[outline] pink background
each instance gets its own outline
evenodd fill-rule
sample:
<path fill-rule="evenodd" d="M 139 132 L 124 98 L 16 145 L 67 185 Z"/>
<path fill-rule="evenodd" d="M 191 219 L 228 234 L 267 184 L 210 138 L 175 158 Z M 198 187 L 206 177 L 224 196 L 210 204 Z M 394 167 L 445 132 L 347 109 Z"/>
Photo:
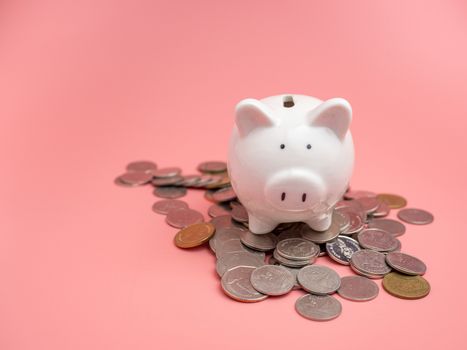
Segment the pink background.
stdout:
<path fill-rule="evenodd" d="M 86 1 L 0 2 L 0 152 L 2 168 L 0 202 L 0 349 L 148 349 L 183 348 L 340 349 L 344 348 L 465 349 L 465 232 L 467 92 L 467 7 L 464 1 L 231 1 Z M 403 250 L 426 261 L 432 292 L 427 298 L 416 301 L 399 300 L 381 290 L 379 298 L 365 304 L 342 300 L 343 314 L 328 324 L 307 321 L 293 310 L 300 291 L 252 305 L 234 302 L 223 295 L 214 271 L 214 258 L 206 248 L 183 252 L 171 243 L 176 230 L 164 224 L 164 217 L 150 211 L 155 198 L 149 188 L 128 189 L 115 186 L 113 180 L 129 161 L 148 158 L 163 166 L 181 166 L 187 174 L 193 172 L 200 161 L 224 158 L 233 121 L 233 108 L 240 99 L 292 92 L 312 95 L 325 99 L 341 95 L 352 103 L 355 116 L 351 127 L 356 147 L 356 165 L 352 188 L 403 194 L 412 206 L 424 208 L 434 213 L 436 220 L 431 226 L 411 226 L 401 239 Z M 205 212 L 209 205 L 197 191 L 184 198 L 194 207 Z M 348 268 L 327 262 L 342 275 L 352 274 Z"/>

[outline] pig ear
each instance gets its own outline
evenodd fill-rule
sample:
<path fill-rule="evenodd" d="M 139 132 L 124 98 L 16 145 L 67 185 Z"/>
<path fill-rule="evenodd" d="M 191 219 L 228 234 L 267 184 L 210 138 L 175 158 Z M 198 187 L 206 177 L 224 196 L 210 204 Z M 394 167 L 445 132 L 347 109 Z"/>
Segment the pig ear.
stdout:
<path fill-rule="evenodd" d="M 239 102 L 236 107 L 236 124 L 238 128 L 240 136 L 243 137 L 247 136 L 250 132 L 258 128 L 266 127 L 270 127 L 274 125 L 274 120 L 270 117 L 272 114 L 271 110 L 264 104 L 258 100 L 249 98 L 250 99 L 245 99 Z"/>
<path fill-rule="evenodd" d="M 342 142 L 349 128 L 352 117 L 352 110 L 350 104 L 345 99 L 339 98 L 332 98 L 322 103 L 322 104 L 310 111 L 308 117 L 312 126 L 326 127 L 333 131 Z"/>

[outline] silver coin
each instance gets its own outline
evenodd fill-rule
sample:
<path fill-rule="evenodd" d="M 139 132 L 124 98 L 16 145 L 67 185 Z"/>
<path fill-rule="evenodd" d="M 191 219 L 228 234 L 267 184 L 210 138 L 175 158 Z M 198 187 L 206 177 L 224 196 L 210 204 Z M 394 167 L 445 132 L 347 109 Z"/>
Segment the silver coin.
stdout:
<path fill-rule="evenodd" d="M 277 265 L 265 265 L 255 269 L 252 273 L 250 281 L 255 289 L 261 293 L 268 295 L 275 296 L 282 295 L 286 294 L 291 291 L 294 286 L 295 278 L 293 274 L 285 268 L 281 266 Z"/>
<path fill-rule="evenodd" d="M 233 252 L 235 253 L 226 254 L 216 261 L 216 271 L 219 276 L 223 276 L 224 273 L 229 270 L 236 267 L 241 266 L 259 267 L 265 265 L 264 261 L 257 255 L 246 252 Z"/>
<path fill-rule="evenodd" d="M 165 186 L 163 187 L 156 187 L 153 192 L 154 195 L 161 198 L 172 199 L 180 198 L 181 197 L 185 196 L 187 192 L 186 188 L 182 187 L 169 186 Z"/>
<path fill-rule="evenodd" d="M 255 302 L 262 301 L 268 297 L 254 289 L 250 281 L 251 275 L 255 268 L 247 266 L 239 266 L 230 270 L 229 270 L 222 276 L 221 283 L 222 288 L 226 295 L 230 297 L 235 300 L 243 302 Z"/>
<path fill-rule="evenodd" d="M 350 224 L 350 218 L 345 214 L 347 213 L 340 212 L 337 210 L 336 209 L 333 213 L 333 221 L 335 221 L 339 227 L 339 232 L 342 232 L 349 228 Z"/>
<path fill-rule="evenodd" d="M 226 187 L 218 190 L 212 193 L 212 199 L 217 202 L 223 202 L 233 200 L 237 197 L 232 187 Z"/>
<path fill-rule="evenodd" d="M 301 235 L 302 233 L 302 238 L 306 239 L 318 244 L 325 243 L 334 239 L 339 235 L 340 231 L 339 226 L 337 222 L 333 221 L 329 229 L 325 231 L 316 231 L 312 229 L 307 225 L 302 226 Z"/>
<path fill-rule="evenodd" d="M 349 265 L 351 257 L 356 251 L 360 250 L 360 247 L 357 241 L 349 237 L 345 236 L 339 236 L 334 240 L 326 243 L 326 250 L 328 254 L 332 259 L 341 264 Z"/>
<path fill-rule="evenodd" d="M 159 178 L 155 178 L 151 180 L 152 185 L 157 186 L 167 186 L 178 185 L 183 182 L 183 177 L 179 176 L 172 176 L 174 177 Z"/>
<path fill-rule="evenodd" d="M 400 222 L 392 219 L 386 218 L 379 218 L 381 219 L 377 219 L 371 220 L 368 224 L 368 228 L 372 228 L 379 229 L 385 231 L 389 233 L 393 236 L 395 237 L 403 235 L 406 231 L 406 227 Z"/>
<path fill-rule="evenodd" d="M 378 209 L 377 207 L 376 211 L 371 214 L 373 218 L 374 217 L 384 217 L 388 215 L 389 215 L 391 209 L 388 204 L 384 201 L 378 200 L 379 202 Z"/>
<path fill-rule="evenodd" d="M 290 267 L 302 267 L 313 263 L 316 259 L 308 261 L 309 260 L 293 260 L 287 259 L 283 257 L 279 254 L 278 255 L 277 250 L 274 250 L 273 255 L 274 258 L 282 265 Z"/>
<path fill-rule="evenodd" d="M 318 257 L 325 256 L 327 255 L 326 247 L 326 243 L 322 243 L 318 245 L 320 249 L 320 253 L 319 253 Z"/>
<path fill-rule="evenodd" d="M 372 213 L 376 211 L 377 210 L 380 203 L 378 199 L 375 197 L 362 197 L 354 200 L 358 201 L 367 215 Z"/>
<path fill-rule="evenodd" d="M 254 234 L 249 231 L 243 231 L 240 235 L 241 242 L 247 246 L 253 249 L 261 251 L 268 251 L 274 249 L 277 243 L 277 239 L 274 234 L 271 233 L 258 235 Z"/>
<path fill-rule="evenodd" d="M 225 206 L 218 204 L 212 204 L 208 209 L 208 215 L 212 217 L 216 217 L 226 215 L 230 215 L 230 210 L 225 207 Z"/>
<path fill-rule="evenodd" d="M 245 230 L 245 228 L 241 225 L 232 220 L 231 216 L 229 215 L 222 215 L 224 216 L 213 217 L 210 221 L 216 228 L 216 230 L 223 228 L 227 228 L 232 227 L 239 228 L 243 230 Z"/>
<path fill-rule="evenodd" d="M 216 229 L 214 234 L 210 240 L 210 246 L 213 251 L 216 251 L 216 248 L 217 244 L 221 244 L 226 241 L 232 239 L 238 239 L 239 241 L 239 233 L 242 231 L 238 228 L 232 227 L 223 227 L 225 228 L 220 228 Z"/>
<path fill-rule="evenodd" d="M 294 278 L 294 286 L 292 289 L 296 290 L 301 288 L 300 284 L 298 283 L 297 276 L 298 273 L 301 268 L 302 267 L 290 267 L 285 265 L 279 264 L 281 263 L 272 256 L 270 258 L 269 256 L 268 263 L 270 265 L 279 265 L 286 269 L 293 274 Z"/>
<path fill-rule="evenodd" d="M 217 176 L 213 175 L 200 175 L 199 178 L 198 182 L 192 185 L 192 187 L 200 188 L 216 184 L 220 182 L 222 178 L 222 177 Z M 215 191 L 216 190 L 212 191 L 215 192 Z"/>
<path fill-rule="evenodd" d="M 182 208 L 187 209 L 189 205 L 185 202 L 180 200 L 174 199 L 164 199 L 166 200 L 161 200 L 154 203 L 152 207 L 152 210 L 157 213 L 166 215 L 170 210 L 174 209 L 178 209 Z"/>
<path fill-rule="evenodd" d="M 378 229 L 363 229 L 358 235 L 358 241 L 360 245 L 364 248 L 373 250 L 383 252 L 391 251 L 397 248 L 397 240 L 389 233 L 385 231 Z"/>
<path fill-rule="evenodd" d="M 197 184 L 201 179 L 199 175 L 184 175 L 182 178 L 184 179 L 178 184 L 182 185 L 180 186 L 191 187 Z"/>
<path fill-rule="evenodd" d="M 373 299 L 377 297 L 379 293 L 379 288 L 377 284 L 369 278 L 361 276 L 357 276 L 345 276 L 341 278 L 341 283 L 340 288 L 336 291 L 340 296 L 346 299 L 354 301 L 368 301 Z"/>
<path fill-rule="evenodd" d="M 336 204 L 334 209 L 340 212 L 351 211 L 358 214 L 362 219 L 364 222 L 366 219 L 367 215 L 362 206 L 357 200 L 347 200 L 345 201 L 338 201 Z"/>
<path fill-rule="evenodd" d="M 385 255 L 379 252 L 367 249 L 363 249 L 356 252 L 351 256 L 350 265 L 353 270 L 359 274 L 372 278 L 381 278 L 388 273 L 391 272 L 391 268 L 386 264 Z"/>
<path fill-rule="evenodd" d="M 433 215 L 427 211 L 421 209 L 411 208 L 405 208 L 400 210 L 397 214 L 398 218 L 403 221 L 412 224 L 423 225 L 432 223 L 434 219 Z"/>
<path fill-rule="evenodd" d="M 376 198 L 376 193 L 369 191 L 355 190 L 349 190 L 344 194 L 344 198 L 349 200 L 361 198 L 370 197 Z"/>
<path fill-rule="evenodd" d="M 231 213 L 232 218 L 237 221 L 240 222 L 248 222 L 248 214 L 245 208 L 241 205 L 235 205 L 232 210 Z"/>
<path fill-rule="evenodd" d="M 404 253 L 398 252 L 391 252 L 386 255 L 386 261 L 389 266 L 398 271 L 405 274 L 410 275 L 423 275 L 426 271 L 426 265 L 419 259 L 410 255 Z"/>
<path fill-rule="evenodd" d="M 363 220 L 359 214 L 349 210 L 343 213 L 344 214 L 349 218 L 349 226 L 345 229 L 341 231 L 341 234 L 351 235 L 352 234 L 360 232 L 364 227 L 365 224 Z"/>
<path fill-rule="evenodd" d="M 177 167 L 166 167 L 168 168 L 163 168 L 152 171 L 153 176 L 157 178 L 161 178 L 172 177 L 177 176 L 181 174 L 181 169 Z"/>
<path fill-rule="evenodd" d="M 326 321 L 334 319 L 340 315 L 342 311 L 342 305 L 337 299 L 332 296 L 328 295 L 319 295 L 305 294 L 298 299 L 295 304 L 295 308 L 298 313 L 302 316 L 308 319 L 318 321 Z"/>
<path fill-rule="evenodd" d="M 335 271 L 328 267 L 319 265 L 310 265 L 302 268 L 298 273 L 297 278 L 299 283 L 303 289 L 313 294 L 322 295 L 334 293 L 338 289 L 340 285 L 340 279 L 339 275 Z"/>
<path fill-rule="evenodd" d="M 279 265 L 281 266 L 288 270 L 290 272 L 291 272 L 294 277 L 294 285 L 292 289 L 295 290 L 301 289 L 301 287 L 299 283 L 298 282 L 297 276 L 299 271 L 302 268 L 296 268 L 283 265 Z"/>
<path fill-rule="evenodd" d="M 289 229 L 281 232 L 277 237 L 277 241 L 279 242 L 286 239 L 293 238 L 302 238 L 302 236 L 299 230 L 300 229 Z"/>
<path fill-rule="evenodd" d="M 200 223 L 204 221 L 203 215 L 199 212 L 195 210 L 186 208 L 181 208 L 177 209 L 171 210 L 167 213 L 166 222 L 171 226 L 178 228 L 184 228 L 188 226 L 196 223 Z"/>
<path fill-rule="evenodd" d="M 310 260 L 317 257 L 320 252 L 319 246 L 312 242 L 301 238 L 290 238 L 278 242 L 276 247 L 277 253 L 287 259 L 294 260 Z"/>
<path fill-rule="evenodd" d="M 215 250 L 216 256 L 219 259 L 223 256 L 230 253 L 239 252 L 246 252 L 245 246 L 241 243 L 240 239 L 237 237 L 238 238 L 233 238 L 226 240 L 220 241 L 216 240 L 215 246 Z"/>
<path fill-rule="evenodd" d="M 150 173 L 155 170 L 157 169 L 157 165 L 153 162 L 151 161 L 136 161 L 128 164 L 126 168 L 128 172 L 146 172 Z"/>
<path fill-rule="evenodd" d="M 128 172 L 126 173 L 121 175 L 116 179 L 121 182 L 129 186 L 137 186 L 144 185 L 150 182 L 153 176 L 149 173 L 141 172 Z"/>
<path fill-rule="evenodd" d="M 205 173 L 214 173 L 225 172 L 227 169 L 227 165 L 225 162 L 221 161 L 208 161 L 206 162 L 200 163 L 197 168 L 200 172 Z"/>

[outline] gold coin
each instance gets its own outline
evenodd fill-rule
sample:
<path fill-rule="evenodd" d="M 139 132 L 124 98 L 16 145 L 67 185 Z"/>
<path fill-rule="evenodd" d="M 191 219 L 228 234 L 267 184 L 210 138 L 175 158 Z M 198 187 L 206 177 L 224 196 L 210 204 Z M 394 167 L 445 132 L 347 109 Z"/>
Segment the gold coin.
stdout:
<path fill-rule="evenodd" d="M 430 285 L 427 280 L 420 276 L 410 276 L 402 274 L 396 272 L 392 272 L 384 276 L 382 283 L 385 290 L 390 294 L 397 297 L 405 299 L 419 299 L 424 297 L 428 295 L 430 291 Z"/>
<path fill-rule="evenodd" d="M 179 231 L 176 235 L 174 239 L 175 245 L 180 248 L 190 248 L 198 246 L 203 244 L 209 240 L 213 235 L 215 231 L 215 226 L 210 223 L 197 223 L 188 226 Z"/>
<path fill-rule="evenodd" d="M 378 200 L 385 202 L 391 209 L 396 209 L 405 207 L 407 204 L 407 200 L 399 195 L 384 193 L 376 195 Z"/>

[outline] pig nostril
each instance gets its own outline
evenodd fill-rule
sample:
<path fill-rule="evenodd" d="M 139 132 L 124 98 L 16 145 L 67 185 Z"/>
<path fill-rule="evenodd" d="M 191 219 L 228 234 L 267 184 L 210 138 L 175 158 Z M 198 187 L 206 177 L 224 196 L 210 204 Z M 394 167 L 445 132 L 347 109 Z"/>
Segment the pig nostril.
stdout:
<path fill-rule="evenodd" d="M 286 196 L 285 192 L 282 192 L 281 196 L 281 200 L 284 201 Z"/>
<path fill-rule="evenodd" d="M 303 193 L 302 196 L 302 202 L 305 202 L 306 200 L 306 193 Z"/>

